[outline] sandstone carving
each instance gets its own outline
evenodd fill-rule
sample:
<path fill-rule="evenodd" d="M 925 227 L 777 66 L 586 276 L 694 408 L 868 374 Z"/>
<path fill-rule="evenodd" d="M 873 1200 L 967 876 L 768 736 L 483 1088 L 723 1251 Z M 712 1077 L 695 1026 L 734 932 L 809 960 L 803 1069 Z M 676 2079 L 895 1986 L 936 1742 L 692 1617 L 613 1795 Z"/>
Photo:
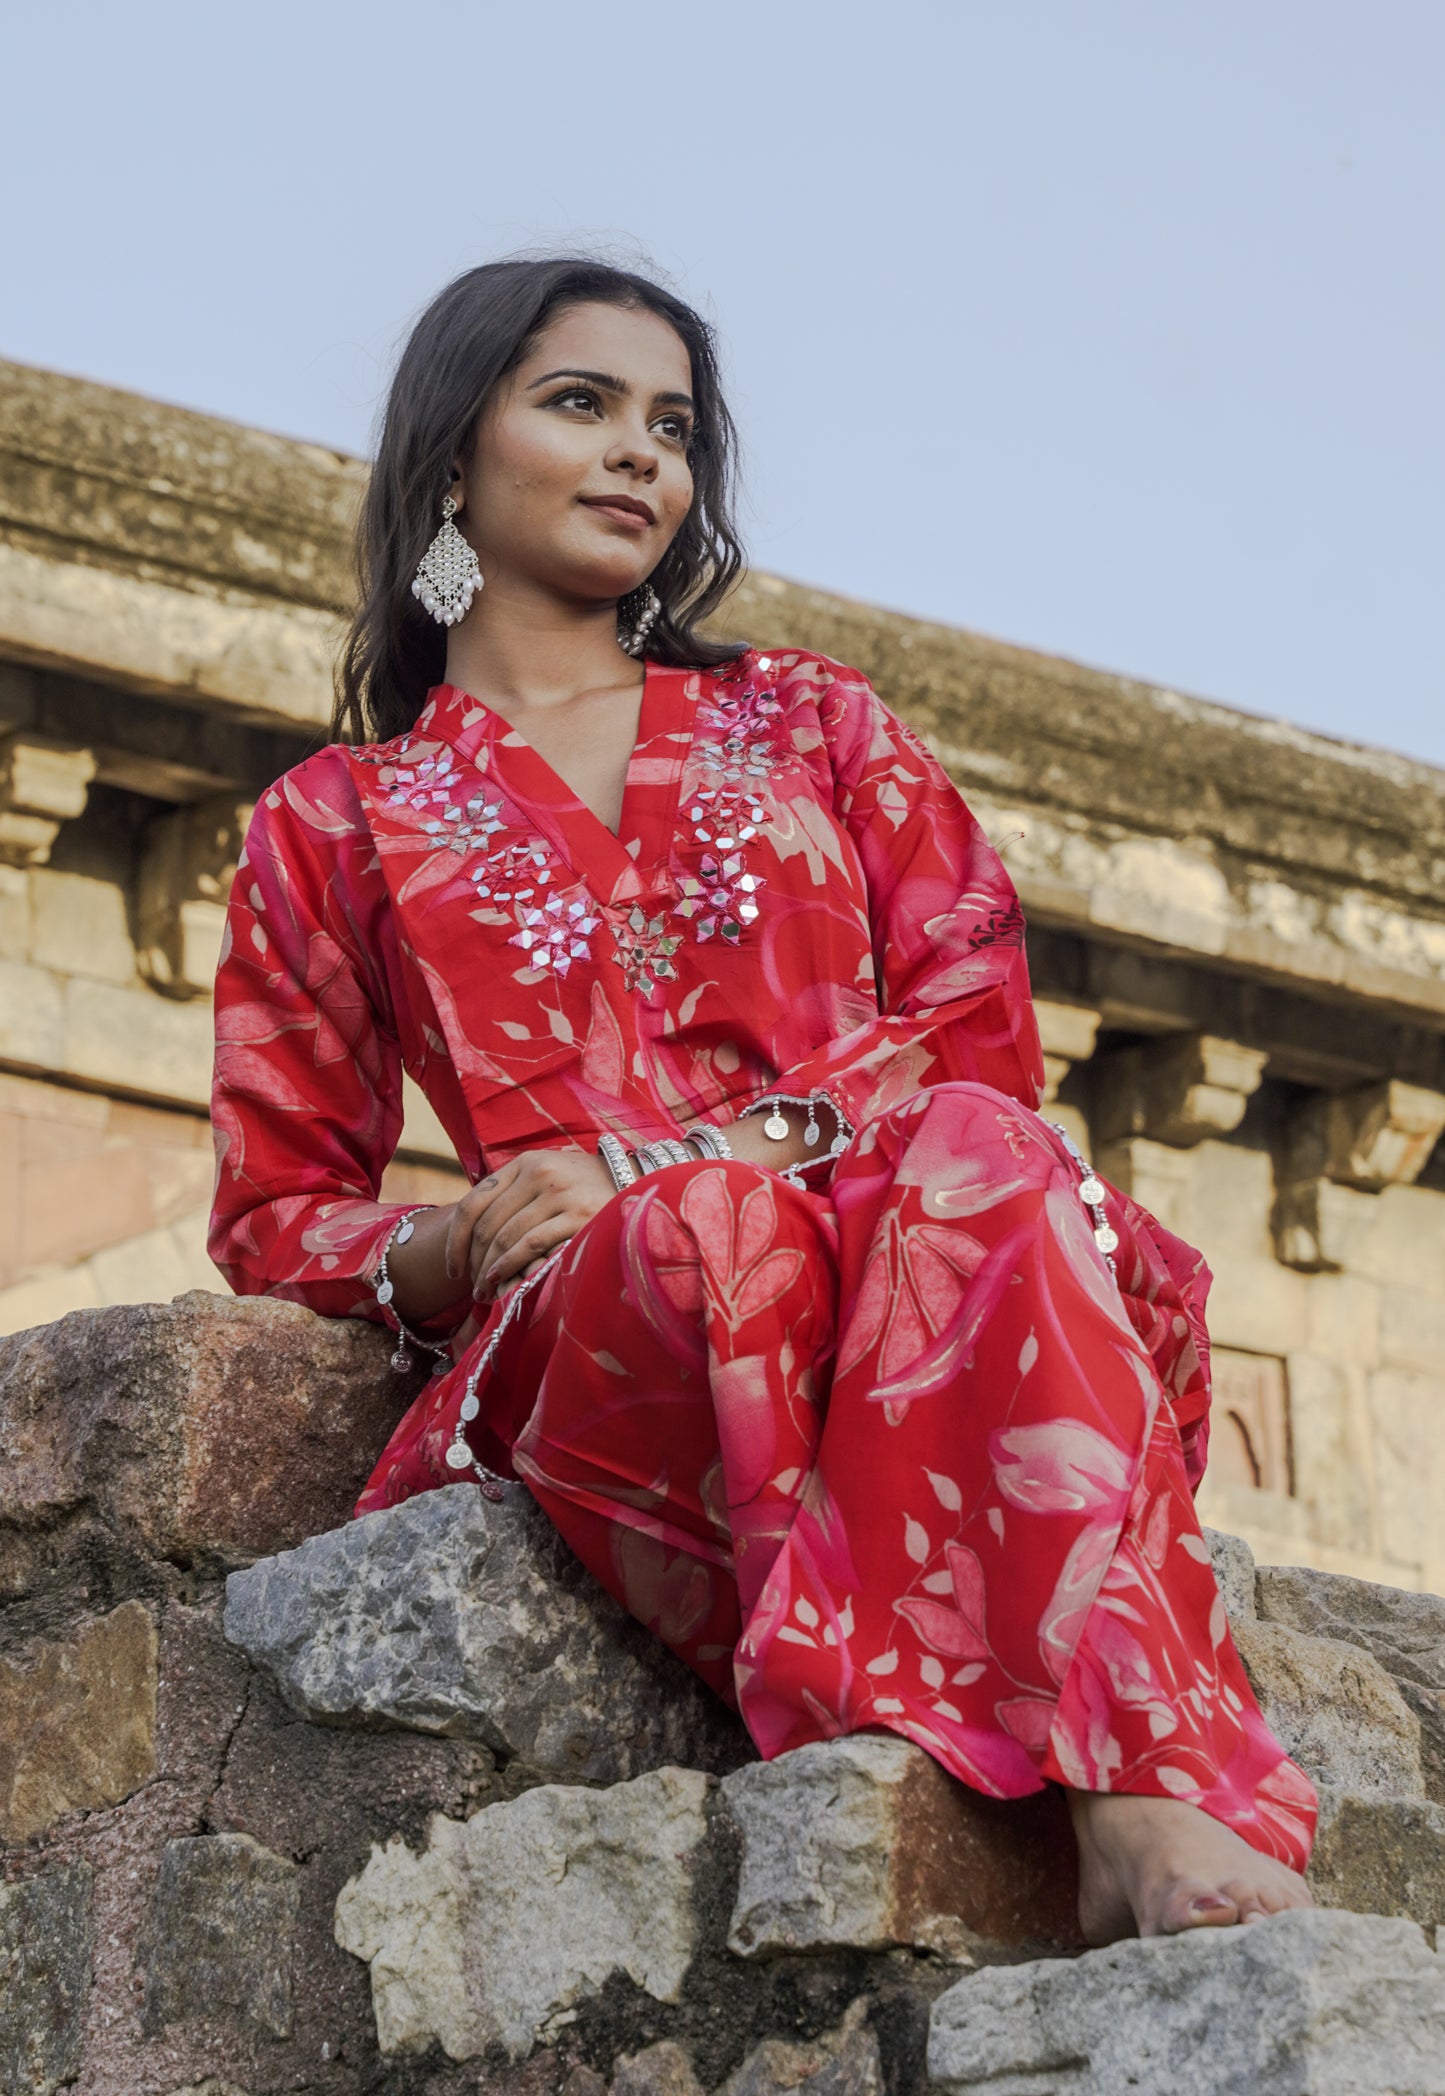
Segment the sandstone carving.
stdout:
<path fill-rule="evenodd" d="M 932 2015 L 928 2065 L 932 2084 L 948 2092 L 986 2091 L 993 2096 L 1247 2096 L 1445 2096 L 1445 1967 L 1414 1923 L 1304 1910 L 1240 1928 L 1125 1942 L 1072 1961 L 989 1969 L 962 1981 L 937 1999 Z"/>
<path fill-rule="evenodd" d="M 722 1794 L 743 1838 L 741 1872 L 728 1940 L 734 1954 L 752 1958 L 838 1946 L 874 1951 L 906 1943 L 967 1960 L 976 1945 L 1077 1945 L 1075 1848 L 1059 1794 L 1003 1803 L 971 1795 L 945 1777 L 924 1751 L 892 1735 L 862 1734 L 798 1748 L 770 1762 L 750 1765 L 725 1778 Z"/>
<path fill-rule="evenodd" d="M 573 1781 L 618 1781 L 671 1762 L 706 1768 L 732 1767 L 753 1750 L 723 1705 L 587 1575 L 540 1509 L 518 1486 L 501 1505 L 487 1501 L 471 1486 L 458 1484 L 371 1515 L 230 1576 L 226 1634 L 273 1675 L 291 1706 L 324 1723 L 387 1723 L 479 1741 L 503 1758 Z"/>
<path fill-rule="evenodd" d="M 60 1640 L 45 1641 L 16 1659 L 0 1660 L 0 1841 L 27 1842 L 67 1813 L 113 1805 L 154 1776 L 157 1673 L 156 1635 L 149 1611 L 138 1601 L 131 1601 Z"/>
<path fill-rule="evenodd" d="M 435 2039 L 453 2060 L 471 2059 L 494 2045 L 520 2060 L 579 2003 L 619 1973 L 659 2001 L 676 2000 L 699 1937 L 692 1895 L 696 1860 L 706 1838 L 709 1778 L 695 1770 L 663 1769 L 604 1791 L 550 1785 L 482 1810 L 463 1823 L 436 1817 L 421 1856 L 396 1841 L 374 1851 L 362 1873 L 344 1886 L 336 1904 L 336 1935 L 342 1947 L 369 1962 L 379 2045 L 384 2055 L 418 2051 Z"/>

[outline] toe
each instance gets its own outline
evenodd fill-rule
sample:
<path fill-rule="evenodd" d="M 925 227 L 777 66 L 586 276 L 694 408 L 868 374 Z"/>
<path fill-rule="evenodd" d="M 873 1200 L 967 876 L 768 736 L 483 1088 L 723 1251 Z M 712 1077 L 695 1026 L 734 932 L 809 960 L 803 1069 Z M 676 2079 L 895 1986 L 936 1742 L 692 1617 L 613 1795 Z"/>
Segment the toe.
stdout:
<path fill-rule="evenodd" d="M 1219 1927 L 1234 1925 L 1239 1919 L 1239 1905 L 1227 1891 L 1198 1880 L 1182 1880 L 1171 1885 L 1162 1903 L 1154 1926 L 1141 1929 L 1141 1934 L 1174 1934 L 1201 1927 Z"/>

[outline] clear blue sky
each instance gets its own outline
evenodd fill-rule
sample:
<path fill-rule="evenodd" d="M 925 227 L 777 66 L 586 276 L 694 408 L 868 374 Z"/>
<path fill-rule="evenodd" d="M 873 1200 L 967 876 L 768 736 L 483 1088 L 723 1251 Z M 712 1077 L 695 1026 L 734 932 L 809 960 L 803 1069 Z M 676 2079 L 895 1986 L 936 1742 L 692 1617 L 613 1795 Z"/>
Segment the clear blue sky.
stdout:
<path fill-rule="evenodd" d="M 1440 0 L 994 0 L 984 3 L 739 0 L 708 8 L 632 0 L 393 0 L 261 0 L 223 9 L 137 1 L 8 11 L 0 156 L 0 353 L 362 451 L 391 353 L 411 314 L 455 270 L 517 246 L 585 238 L 649 255 L 720 323 L 747 450 L 746 530 L 757 564 L 805 580 L 1445 763 L 1445 694 L 1439 633 L 1445 554 L 1445 4 Z"/>

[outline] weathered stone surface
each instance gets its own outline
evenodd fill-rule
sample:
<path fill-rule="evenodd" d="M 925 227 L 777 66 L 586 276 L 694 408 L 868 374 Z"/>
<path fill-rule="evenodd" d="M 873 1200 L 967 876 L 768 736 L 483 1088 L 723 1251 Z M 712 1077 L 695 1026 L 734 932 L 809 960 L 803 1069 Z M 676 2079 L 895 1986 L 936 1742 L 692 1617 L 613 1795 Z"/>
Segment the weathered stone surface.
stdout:
<path fill-rule="evenodd" d="M 716 1697 L 601 1590 L 567 1549 L 546 1517 L 519 1486 L 502 1505 L 486 1501 L 472 1486 L 460 1485 L 418 1496 L 230 1576 L 226 1633 L 257 1664 L 271 1671 L 291 1706 L 323 1722 L 396 1724 L 479 1741 L 498 1754 L 576 1781 L 618 1781 L 672 1762 L 715 1769 L 734 1766 L 751 1751 L 741 1728 Z"/>
<path fill-rule="evenodd" d="M 989 2096 L 1234 2096 L 1439 2096 L 1445 2091 L 1445 1967 L 1413 1923 L 1318 1911 L 1290 1912 L 1247 1927 L 1124 1942 L 1077 1959 L 986 1970 L 949 1989 L 934 2005 L 929 2050 L 929 2076 L 945 2092 L 987 2091 Z"/>
<path fill-rule="evenodd" d="M 34 1646 L 20 1662 L 0 1660 L 0 1841 L 27 1841 L 69 1812 L 113 1805 L 154 1776 L 158 1646 L 151 1614 L 140 1602 L 129 1602 L 65 1638 Z"/>
<path fill-rule="evenodd" d="M 737 1955 L 754 1958 L 837 1946 L 873 1951 L 907 1943 L 964 1958 L 986 1946 L 1078 1946 L 1076 1848 L 1058 1794 L 1017 1801 L 987 1800 L 951 1780 L 924 1751 L 893 1735 L 861 1734 L 805 1747 L 737 1771 L 723 1782 L 723 1796 L 743 1838 L 742 1867 L 728 1944 Z"/>
<path fill-rule="evenodd" d="M 0 2090 L 20 2096 L 46 2096 L 75 2078 L 80 2062 L 82 2025 L 90 1983 L 93 1926 L 91 1908 L 92 1873 L 85 1865 L 73 1865 L 0 1888 Z"/>
<path fill-rule="evenodd" d="M 1431 1929 L 1445 1922 L 1445 1807 L 1425 1800 L 1343 1796 L 1327 1792 L 1322 1795 L 1320 1823 L 1308 1873 L 1309 1882 L 1320 1905 L 1376 1915 L 1405 1917 Z"/>
<path fill-rule="evenodd" d="M 1445 1689 L 1445 1597 L 1383 1586 L 1351 1577 L 1292 1566 L 1264 1566 L 1258 1574 L 1259 1613 L 1263 1618 L 1313 1635 L 1352 1643 L 1367 1651 L 1394 1676 L 1439 1690 Z"/>
<path fill-rule="evenodd" d="M 482 1810 L 463 1823 L 437 1817 L 421 1856 L 397 1842 L 375 1850 L 361 1873 L 344 1886 L 336 1904 L 336 1941 L 370 1965 L 378 2041 L 384 2054 L 414 2052 L 436 2039 L 451 2058 L 465 2061 L 496 2045 L 518 2060 L 617 1973 L 662 2002 L 676 2000 L 699 1937 L 693 1896 L 695 1862 L 708 1834 L 705 1808 L 712 1779 L 694 1770 L 664 1769 L 602 1791 L 550 1785 Z"/>
<path fill-rule="evenodd" d="M 663 2040 L 634 2055 L 620 2057 L 610 2085 L 609 2096 L 705 2096 L 687 2053 L 675 2042 Z"/>
<path fill-rule="evenodd" d="M 1391 1674 L 1403 1699 L 1420 1724 L 1425 1794 L 1436 1803 L 1445 1804 L 1445 1598 L 1429 1593 L 1405 1591 L 1359 1579 L 1292 1566 L 1266 1566 L 1259 1573 L 1260 1615 L 1306 1632 L 1354 1644 L 1372 1655 Z"/>
<path fill-rule="evenodd" d="M 812 2096 L 884 2096 L 885 2083 L 877 2038 L 867 2026 L 869 2003 L 863 1998 L 852 2005 L 840 2026 L 808 2044 L 771 2038 L 756 2047 L 721 2087 L 715 2096 L 786 2096 L 786 2092 L 804 2088 Z"/>
<path fill-rule="evenodd" d="M 213 2019 L 224 2012 L 279 2039 L 289 2035 L 292 2027 L 295 1932 L 301 1897 L 297 1867 L 242 1833 L 172 1839 L 164 1849 L 142 1961 L 145 1969 L 143 2021 L 148 2034 L 189 2018 Z"/>
<path fill-rule="evenodd" d="M 1286 1748 L 1316 1783 L 1359 1795 L 1424 1796 L 1420 1725 L 1384 1669 L 1361 1648 L 1291 1630 L 1277 1623 L 1259 1621 L 1234 1624 L 1235 1642 L 1268 1723 Z"/>
<path fill-rule="evenodd" d="M 1231 1624 L 1254 1620 L 1257 1614 L 1256 1593 L 1256 1566 L 1253 1552 L 1242 1538 L 1206 1527 L 1202 1532 L 1209 1549 L 1213 1567 Z"/>
<path fill-rule="evenodd" d="M 250 2096 L 250 2092 L 241 2088 L 237 2083 L 209 2078 L 202 2082 L 188 2084 L 184 2087 L 170 2092 L 170 2096 Z"/>
<path fill-rule="evenodd" d="M 0 1523 L 39 1528 L 89 1504 L 130 1540 L 159 1556 L 184 1560 L 209 1552 L 236 1558 L 281 1548 L 344 1518 L 415 1384 L 390 1370 L 387 1334 L 357 1320 L 325 1320 L 298 1306 L 262 1299 L 229 1299 L 195 1292 L 170 1303 L 76 1312 L 54 1325 L 0 1339 Z"/>

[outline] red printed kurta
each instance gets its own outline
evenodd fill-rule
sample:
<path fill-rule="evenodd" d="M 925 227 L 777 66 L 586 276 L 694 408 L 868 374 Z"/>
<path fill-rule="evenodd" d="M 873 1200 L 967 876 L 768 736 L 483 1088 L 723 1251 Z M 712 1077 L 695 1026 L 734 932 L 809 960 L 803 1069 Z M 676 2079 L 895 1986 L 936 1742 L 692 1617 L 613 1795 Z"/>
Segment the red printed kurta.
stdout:
<path fill-rule="evenodd" d="M 1048 1779 L 1192 1800 L 1298 1869 L 1307 1857 L 1315 1799 L 1264 1725 L 1235 1654 L 1190 1497 L 1203 1465 L 1208 1397 L 1203 1262 L 1130 1202 L 1107 1192 L 1113 1270 L 1089 1222 L 1076 1159 L 1036 1111 L 1042 1072 L 1013 885 L 945 774 L 856 674 L 808 654 L 748 655 L 719 674 L 650 668 L 616 837 L 498 715 L 456 688 L 438 688 L 410 734 L 388 745 L 322 751 L 263 796 L 238 876 L 217 992 L 217 1203 L 211 1250 L 237 1290 L 281 1294 L 329 1314 L 378 1316 L 372 1277 L 400 1212 L 376 1199 L 399 1130 L 401 1069 L 418 1079 L 473 1177 L 527 1148 L 675 1136 L 699 1117 L 726 1122 L 770 1097 L 819 1102 L 819 1124 L 848 1138 L 794 1184 L 740 1161 L 676 1166 L 617 1196 L 434 1378 L 383 1452 L 359 1512 L 456 1479 L 446 1453 L 523 1480 L 597 1577 L 740 1709 L 763 1754 L 867 1726 L 903 1732 L 981 1791 L 1020 1796 Z"/>

